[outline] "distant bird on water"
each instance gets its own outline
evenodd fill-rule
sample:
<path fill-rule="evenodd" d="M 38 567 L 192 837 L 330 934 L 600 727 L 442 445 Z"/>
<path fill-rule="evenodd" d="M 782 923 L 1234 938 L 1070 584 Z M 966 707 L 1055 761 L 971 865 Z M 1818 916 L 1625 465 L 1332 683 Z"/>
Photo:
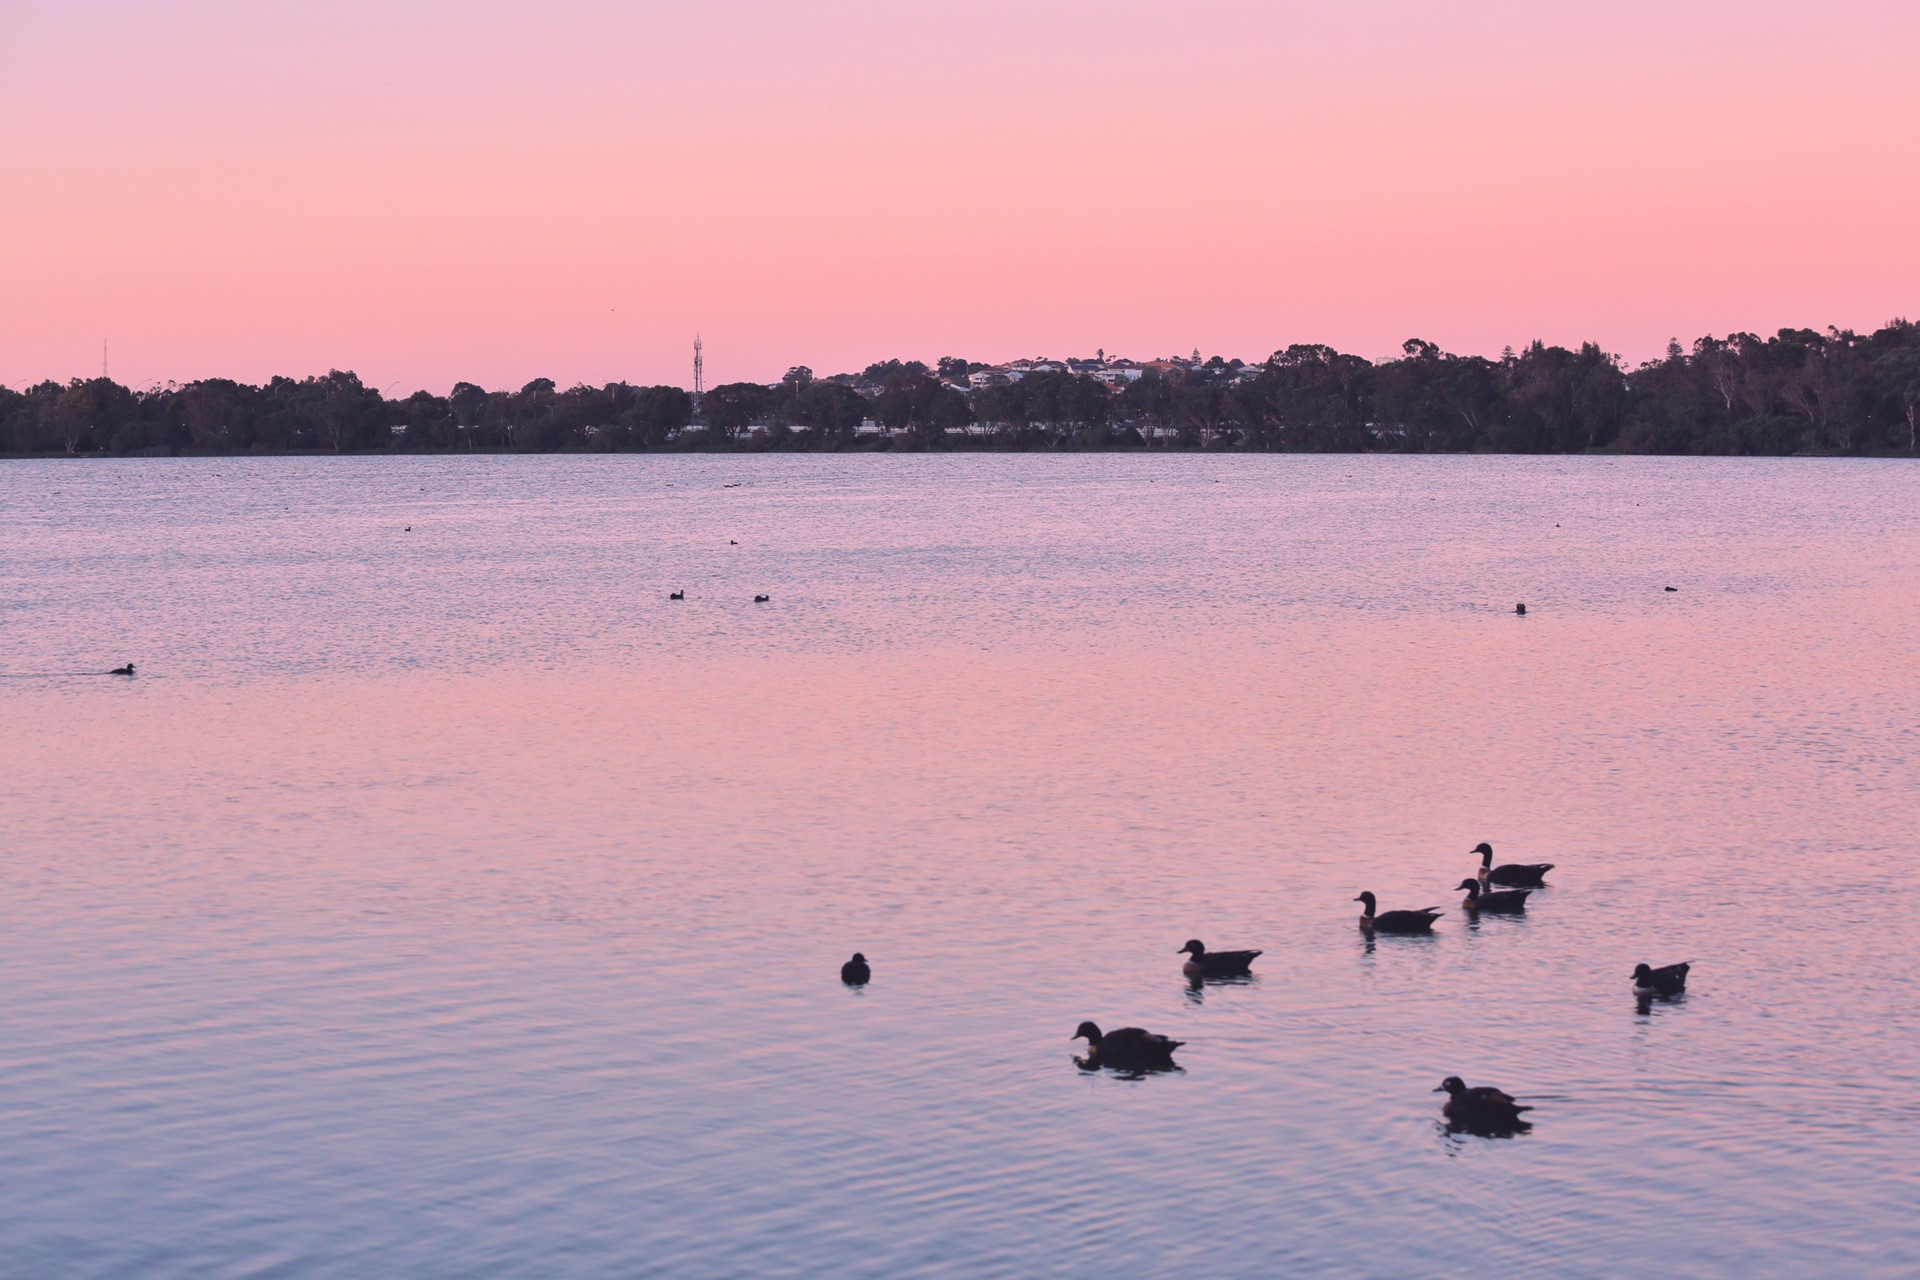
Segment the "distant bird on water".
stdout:
<path fill-rule="evenodd" d="M 1442 912 L 1441 908 L 1408 909 L 1396 910 L 1376 914 L 1376 897 L 1370 892 L 1363 892 L 1352 900 L 1364 903 L 1364 910 L 1359 922 L 1362 928 L 1386 933 L 1401 934 L 1430 933 L 1435 921 Z"/>
<path fill-rule="evenodd" d="M 1690 961 L 1655 969 L 1644 963 L 1637 964 L 1633 974 L 1635 995 L 1646 996 L 1671 996 L 1683 993 L 1690 968 Z"/>
<path fill-rule="evenodd" d="M 1109 1068 L 1125 1071 L 1164 1070 L 1174 1066 L 1172 1054 L 1185 1043 L 1135 1027 L 1120 1028 L 1104 1034 L 1093 1021 L 1082 1021 L 1071 1039 L 1086 1038 L 1090 1044 L 1087 1057 L 1081 1060 L 1082 1065 L 1090 1069 Z"/>
<path fill-rule="evenodd" d="M 120 676 L 133 676 L 135 672 L 134 664 L 128 663 L 120 667 L 111 670 L 108 674 Z"/>
<path fill-rule="evenodd" d="M 684 590 L 677 590 L 670 593 L 669 599 L 673 601 L 679 601 L 684 600 Z"/>
<path fill-rule="evenodd" d="M 1492 913 L 1523 913 L 1531 889 L 1510 889 L 1482 892 L 1478 880 L 1472 877 L 1463 880 L 1457 888 L 1468 893 L 1462 907 L 1468 911 L 1482 911 Z"/>
<path fill-rule="evenodd" d="M 1527 606 L 1523 603 L 1517 603 L 1514 611 L 1516 615 L 1523 616 L 1527 613 Z"/>
<path fill-rule="evenodd" d="M 1457 1076 L 1448 1076 L 1434 1092 L 1448 1093 L 1448 1100 L 1443 1105 L 1443 1115 L 1454 1125 L 1468 1130 L 1495 1131 L 1523 1131 L 1531 1127 L 1521 1116 L 1522 1112 L 1533 1110 L 1531 1106 L 1518 1104 L 1512 1096 L 1497 1088 L 1489 1086 L 1469 1087 Z"/>
<path fill-rule="evenodd" d="M 1677 588 L 1669 585 L 1662 588 L 1666 592 L 1677 592 Z"/>
<path fill-rule="evenodd" d="M 1492 866 L 1493 849 L 1489 843 L 1483 841 L 1471 851 L 1482 859 L 1479 877 L 1483 885 L 1492 884 L 1532 888 L 1542 886 L 1546 873 L 1554 869 L 1555 864 L 1504 864 L 1498 867 Z"/>
<path fill-rule="evenodd" d="M 754 603 L 762 603 L 770 601 L 770 596 L 765 594 L 756 594 L 754 597 Z"/>
<path fill-rule="evenodd" d="M 405 527 L 403 531 L 407 531 L 410 532 L 411 530 L 411 525 L 405 526 Z"/>
<path fill-rule="evenodd" d="M 860 986 L 870 981 L 871 975 L 869 964 L 862 953 L 856 952 L 851 959 L 842 965 L 840 972 L 842 982 L 851 986 Z"/>
<path fill-rule="evenodd" d="M 1247 975 L 1253 960 L 1263 953 L 1259 950 L 1248 950 L 1209 952 L 1201 940 L 1195 939 L 1187 942 L 1177 953 L 1185 953 L 1190 957 L 1183 965 L 1183 973 L 1190 978 Z"/>

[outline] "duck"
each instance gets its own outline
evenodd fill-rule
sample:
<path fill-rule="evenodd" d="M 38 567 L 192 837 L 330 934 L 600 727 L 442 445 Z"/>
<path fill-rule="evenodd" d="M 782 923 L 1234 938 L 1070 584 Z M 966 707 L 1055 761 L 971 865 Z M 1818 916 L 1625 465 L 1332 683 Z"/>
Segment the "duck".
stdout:
<path fill-rule="evenodd" d="M 1490 883 L 1518 887 L 1534 888 L 1543 885 L 1545 874 L 1553 869 L 1556 864 L 1504 864 L 1498 867 L 1492 867 L 1493 850 L 1489 843 L 1483 841 L 1471 851 L 1483 860 L 1478 876 L 1483 885 Z"/>
<path fill-rule="evenodd" d="M 1089 1052 L 1081 1064 L 1091 1069 L 1110 1068 L 1126 1071 L 1162 1070 L 1174 1067 L 1172 1054 L 1185 1043 L 1135 1027 L 1124 1027 L 1105 1034 L 1093 1021 L 1083 1021 L 1070 1039 L 1086 1038 L 1089 1043 Z"/>
<path fill-rule="evenodd" d="M 1644 963 L 1638 964 L 1633 973 L 1635 995 L 1648 996 L 1671 996 L 1683 993 L 1691 962 L 1682 962 L 1659 968 L 1653 968 Z"/>
<path fill-rule="evenodd" d="M 1468 911 L 1481 911 L 1497 913 L 1524 913 L 1527 898 L 1532 890 L 1522 889 L 1495 890 L 1482 893 L 1478 879 L 1470 877 L 1463 880 L 1457 888 L 1468 893 L 1462 907 Z"/>
<path fill-rule="evenodd" d="M 1263 953 L 1259 950 L 1209 952 L 1199 939 L 1189 940 L 1177 953 L 1185 953 L 1190 957 L 1183 965 L 1183 973 L 1190 978 L 1239 976 L 1247 974 L 1253 960 Z"/>
<path fill-rule="evenodd" d="M 770 601 L 770 596 L 765 594 L 756 594 L 754 597 L 754 603 L 762 603 Z"/>
<path fill-rule="evenodd" d="M 677 590 L 670 593 L 669 597 L 670 601 L 683 601 L 685 597 L 684 590 Z"/>
<path fill-rule="evenodd" d="M 1526 1130 L 1531 1124 L 1521 1118 L 1521 1113 L 1534 1109 L 1530 1106 L 1518 1104 L 1512 1096 L 1497 1088 L 1489 1086 L 1469 1087 L 1458 1076 L 1448 1076 L 1434 1092 L 1445 1092 L 1449 1098 L 1443 1105 L 1443 1115 L 1455 1126 L 1468 1129 L 1491 1130 Z"/>
<path fill-rule="evenodd" d="M 1668 585 L 1663 588 L 1664 591 L 1670 593 L 1677 592 L 1678 588 Z"/>
<path fill-rule="evenodd" d="M 1519 616 L 1525 616 L 1527 612 L 1527 606 L 1523 603 L 1518 603 L 1515 607 L 1514 613 Z"/>
<path fill-rule="evenodd" d="M 120 676 L 133 676 L 135 672 L 134 664 L 130 662 L 122 666 L 111 670 L 108 674 Z"/>
<path fill-rule="evenodd" d="M 1426 908 L 1414 910 L 1397 910 L 1376 914 L 1376 897 L 1370 892 L 1363 892 L 1352 900 L 1364 903 L 1364 910 L 1359 923 L 1362 928 L 1381 932 L 1406 934 L 1431 932 L 1434 921 L 1443 912 L 1444 908 Z"/>
<path fill-rule="evenodd" d="M 849 961 L 841 966 L 840 974 L 842 982 L 850 986 L 860 986 L 870 981 L 871 975 L 870 966 L 862 953 L 855 952 Z"/>

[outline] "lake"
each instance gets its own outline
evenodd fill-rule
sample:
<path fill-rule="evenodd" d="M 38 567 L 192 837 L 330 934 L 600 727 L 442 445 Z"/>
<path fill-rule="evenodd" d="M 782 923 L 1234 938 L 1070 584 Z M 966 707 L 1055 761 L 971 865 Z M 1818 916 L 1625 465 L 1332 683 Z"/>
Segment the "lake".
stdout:
<path fill-rule="evenodd" d="M 10 461 L 0 465 L 0 968 L 0 1274 L 23 1276 L 1786 1276 L 1920 1273 L 1920 464 L 1897 460 L 1101 455 L 668 456 Z M 1523 918 L 1467 917 L 1454 890 L 1485 839 L 1502 860 L 1557 864 Z M 1172 1034 L 1181 1071 L 1135 1079 L 1075 1067 L 1081 1019 Z M 1448 1074 L 1522 1095 L 1534 1129 L 1506 1139 L 1448 1132 L 1434 1088 Z M 1447 906 L 1431 938 L 1365 937 L 1356 926 L 1360 890 L 1392 907 Z M 1176 947 L 1263 948 L 1250 981 L 1189 987 Z M 1695 963 L 1685 998 L 1641 1006 L 1629 978 L 1637 961 Z M 837 967 L 857 948 L 873 961 L 867 988 L 843 988 Z"/>

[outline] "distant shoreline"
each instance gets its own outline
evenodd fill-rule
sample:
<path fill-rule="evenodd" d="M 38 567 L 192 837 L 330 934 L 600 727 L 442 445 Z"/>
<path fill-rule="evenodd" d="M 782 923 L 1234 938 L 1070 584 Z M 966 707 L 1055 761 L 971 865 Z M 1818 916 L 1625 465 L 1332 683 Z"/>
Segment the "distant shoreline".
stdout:
<path fill-rule="evenodd" d="M 1417 339 L 1404 344 L 1402 357 L 1377 363 L 1320 345 L 1293 345 L 1256 364 L 1218 358 L 1024 360 L 989 366 L 949 356 L 936 365 L 888 359 L 857 373 L 819 377 L 796 365 L 777 384 L 729 383 L 702 391 L 621 383 L 563 389 L 539 378 L 515 392 L 459 383 L 444 397 L 422 391 L 391 401 L 347 370 L 254 386 L 221 378 L 135 391 L 103 377 L 0 391 L 0 456 L 270 456 L 471 453 L 1085 451 L 1871 456 L 1920 456 L 1920 325 L 1898 319 L 1867 336 L 1836 329 L 1705 337 L 1631 370 L 1590 342 L 1576 351 L 1537 343 L 1497 359 L 1452 355 Z"/>

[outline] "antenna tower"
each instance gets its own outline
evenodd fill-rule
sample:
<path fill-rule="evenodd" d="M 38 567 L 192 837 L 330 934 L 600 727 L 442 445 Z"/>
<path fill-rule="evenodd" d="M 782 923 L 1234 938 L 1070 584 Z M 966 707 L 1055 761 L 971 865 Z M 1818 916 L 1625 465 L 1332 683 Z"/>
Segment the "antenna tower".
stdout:
<path fill-rule="evenodd" d="M 697 333 L 694 343 L 693 370 L 692 421 L 697 423 L 700 419 L 702 397 L 704 390 L 702 342 Z"/>

